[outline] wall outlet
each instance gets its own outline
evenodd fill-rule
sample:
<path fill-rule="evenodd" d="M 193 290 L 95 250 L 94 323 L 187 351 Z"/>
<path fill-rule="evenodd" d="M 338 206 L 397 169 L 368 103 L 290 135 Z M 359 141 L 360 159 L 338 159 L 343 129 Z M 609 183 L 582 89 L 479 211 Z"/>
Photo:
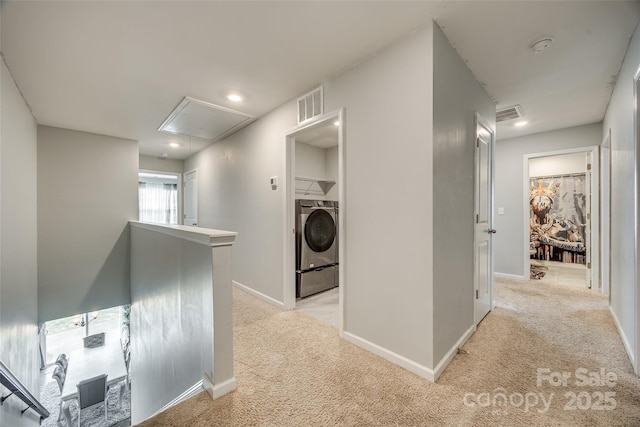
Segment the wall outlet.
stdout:
<path fill-rule="evenodd" d="M 504 215 L 504 207 L 499 207 L 498 210 L 498 214 L 500 215 Z"/>

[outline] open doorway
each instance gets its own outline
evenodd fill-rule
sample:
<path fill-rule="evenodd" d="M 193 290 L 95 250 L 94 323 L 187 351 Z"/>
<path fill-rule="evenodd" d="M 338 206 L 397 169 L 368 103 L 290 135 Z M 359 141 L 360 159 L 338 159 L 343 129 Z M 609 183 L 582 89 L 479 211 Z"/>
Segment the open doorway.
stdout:
<path fill-rule="evenodd" d="M 598 248 L 599 224 L 599 208 L 597 166 L 598 158 L 597 147 L 562 152 L 546 153 L 529 156 L 526 167 L 527 190 L 526 194 L 527 204 L 527 258 L 530 268 L 530 279 L 550 283 L 581 288 L 599 288 L 598 266 L 600 261 Z"/>
<path fill-rule="evenodd" d="M 299 309 L 325 323 L 342 330 L 342 313 L 344 289 L 344 193 L 344 111 L 341 109 L 288 132 L 286 136 L 285 219 L 285 276 L 284 299 L 286 309 Z"/>

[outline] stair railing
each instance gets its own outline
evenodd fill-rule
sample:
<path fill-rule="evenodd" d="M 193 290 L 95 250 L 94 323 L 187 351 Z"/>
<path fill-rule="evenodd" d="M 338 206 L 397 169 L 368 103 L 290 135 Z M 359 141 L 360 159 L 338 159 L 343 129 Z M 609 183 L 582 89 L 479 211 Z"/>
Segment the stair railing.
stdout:
<path fill-rule="evenodd" d="M 6 399 L 13 395 L 22 400 L 28 406 L 21 412 L 22 416 L 28 409 L 32 409 L 40 415 L 40 421 L 41 421 L 48 417 L 49 413 L 46 408 L 42 405 L 20 381 L 2 361 L 0 361 L 0 383 L 10 392 L 7 396 L 2 395 L 0 398 L 0 405 L 2 405 Z"/>

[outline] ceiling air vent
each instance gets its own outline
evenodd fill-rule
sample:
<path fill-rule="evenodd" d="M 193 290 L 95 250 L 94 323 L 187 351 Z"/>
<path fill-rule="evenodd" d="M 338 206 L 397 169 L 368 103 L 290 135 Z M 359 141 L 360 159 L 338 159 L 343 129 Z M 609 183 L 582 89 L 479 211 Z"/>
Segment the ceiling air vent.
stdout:
<path fill-rule="evenodd" d="M 298 99 L 298 122 L 301 123 L 315 117 L 323 114 L 323 87 L 321 86 L 306 94 Z"/>
<path fill-rule="evenodd" d="M 161 125 L 158 130 L 171 133 L 195 137 L 207 140 L 216 141 L 232 134 L 256 120 L 257 119 L 253 116 L 220 106 L 189 97 L 185 97 Z"/>
<path fill-rule="evenodd" d="M 496 111 L 496 122 L 501 122 L 516 119 L 523 117 L 522 110 L 519 105 L 515 105 Z"/>

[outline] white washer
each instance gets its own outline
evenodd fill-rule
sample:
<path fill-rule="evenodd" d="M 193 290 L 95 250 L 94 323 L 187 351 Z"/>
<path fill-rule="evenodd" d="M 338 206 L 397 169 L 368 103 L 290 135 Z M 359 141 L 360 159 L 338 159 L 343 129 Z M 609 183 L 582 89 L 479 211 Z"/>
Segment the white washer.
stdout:
<path fill-rule="evenodd" d="M 337 208 L 338 202 L 332 201 L 298 199 L 295 204 L 296 212 L 296 298 L 303 298 L 337 286 L 338 246 L 337 219 Z"/>

